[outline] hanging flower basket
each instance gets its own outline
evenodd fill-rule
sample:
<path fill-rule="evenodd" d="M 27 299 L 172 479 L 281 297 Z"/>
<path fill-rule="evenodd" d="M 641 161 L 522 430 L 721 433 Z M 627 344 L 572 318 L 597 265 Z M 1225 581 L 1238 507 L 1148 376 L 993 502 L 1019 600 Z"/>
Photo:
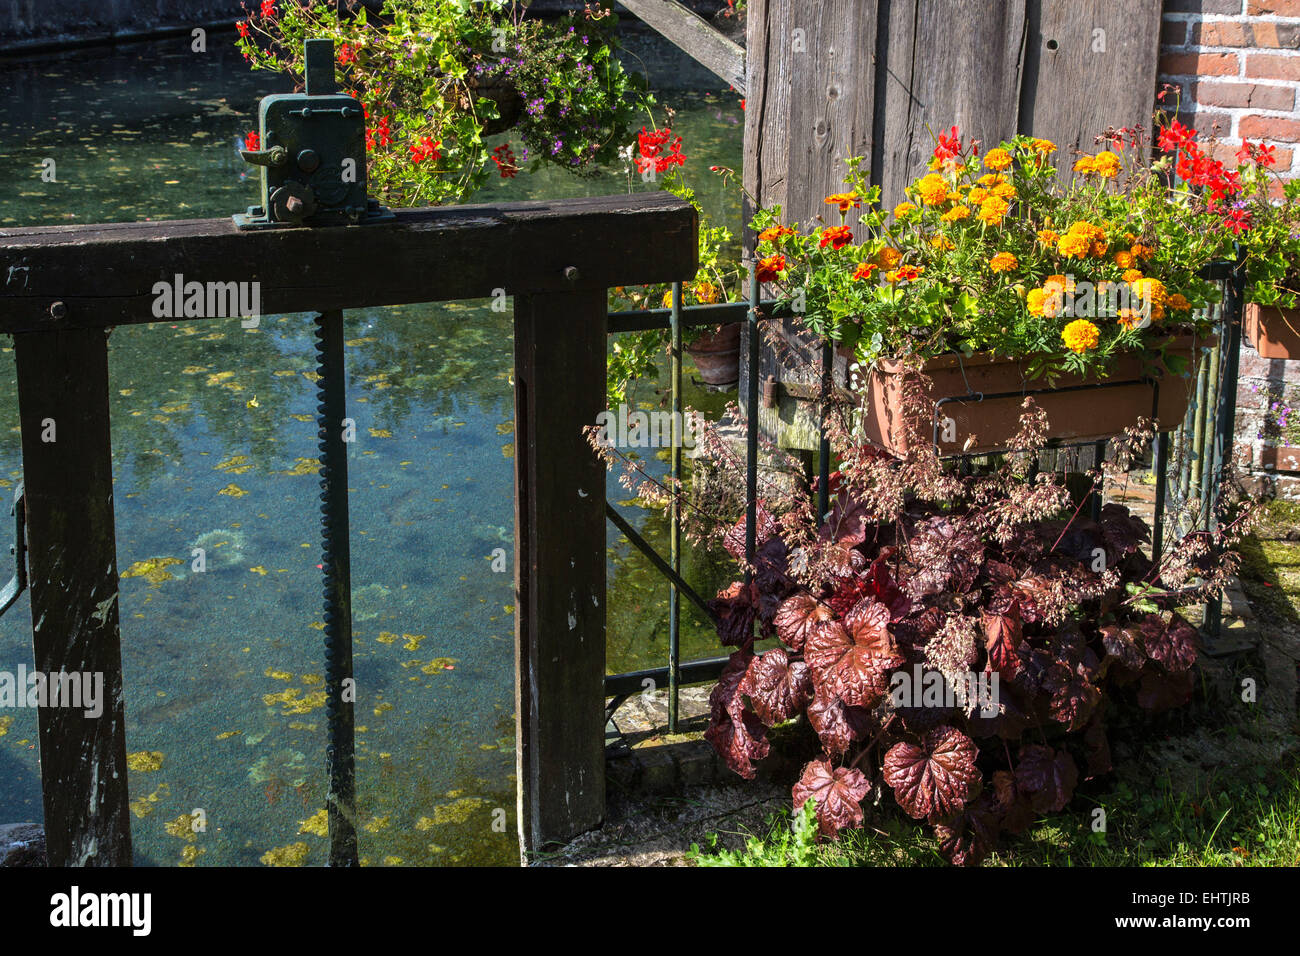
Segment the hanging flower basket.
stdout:
<path fill-rule="evenodd" d="M 1263 306 L 1253 303 L 1247 305 L 1243 319 L 1243 332 L 1246 339 L 1257 351 L 1261 357 L 1271 359 L 1300 359 L 1300 308 L 1284 308 L 1273 306 Z"/>
<path fill-rule="evenodd" d="M 1153 384 L 1144 381 L 1144 364 L 1139 353 L 1116 356 L 1108 378 L 1066 372 L 1058 376 L 1050 388 L 1040 381 L 1030 381 L 1025 374 L 1027 360 L 978 353 L 970 358 L 946 354 L 929 360 L 921 368 L 930 381 L 925 396 L 926 406 L 935 408 L 931 416 L 908 419 L 904 398 L 906 371 L 901 361 L 881 359 L 869 371 L 863 392 L 861 427 L 865 438 L 898 456 L 907 453 L 909 434 L 927 442 L 936 431 L 940 455 L 981 454 L 1007 450 L 1018 430 L 1023 398 L 1031 392 L 1048 417 L 1050 439 L 1067 443 L 1099 440 L 1115 436 L 1153 412 Z M 1166 368 L 1157 378 L 1159 389 L 1157 417 L 1165 430 L 1183 421 L 1189 404 L 1191 376 L 1171 374 Z M 1216 339 L 1187 335 L 1174 338 L 1166 348 L 1166 355 L 1180 357 L 1193 369 L 1198 348 L 1214 344 Z"/>

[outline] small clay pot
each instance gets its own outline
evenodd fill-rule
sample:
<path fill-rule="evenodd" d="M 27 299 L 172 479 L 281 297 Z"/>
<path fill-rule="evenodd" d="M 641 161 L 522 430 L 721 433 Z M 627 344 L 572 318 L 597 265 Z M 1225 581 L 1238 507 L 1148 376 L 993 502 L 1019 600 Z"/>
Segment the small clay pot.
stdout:
<path fill-rule="evenodd" d="M 709 386 L 722 387 L 736 385 L 739 379 L 739 359 L 741 327 L 739 323 L 728 323 L 721 326 L 716 332 L 704 335 L 685 347 L 685 351 L 694 361 L 701 381 Z"/>
<path fill-rule="evenodd" d="M 1300 359 L 1300 308 L 1284 308 L 1251 303 L 1247 305 L 1243 318 L 1243 332 L 1246 339 L 1257 351 L 1261 357 L 1271 359 Z"/>

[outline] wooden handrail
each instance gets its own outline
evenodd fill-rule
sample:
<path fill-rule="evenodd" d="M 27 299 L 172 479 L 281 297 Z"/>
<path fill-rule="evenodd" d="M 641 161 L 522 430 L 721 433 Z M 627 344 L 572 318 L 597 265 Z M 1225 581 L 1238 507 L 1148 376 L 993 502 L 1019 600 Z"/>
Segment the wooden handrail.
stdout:
<path fill-rule="evenodd" d="M 239 232 L 228 219 L 0 230 L 0 333 L 14 333 L 24 471 L 34 656 L 39 670 L 101 673 L 107 704 L 98 718 L 60 707 L 41 707 L 38 717 L 45 824 L 51 865 L 127 865 L 131 863 L 107 371 L 108 331 L 114 325 L 154 321 L 157 282 L 258 282 L 263 315 L 512 295 L 515 309 L 516 509 L 515 549 L 518 768 L 521 843 L 525 853 L 599 825 L 604 813 L 605 471 L 582 434 L 605 407 L 606 287 L 689 279 L 697 270 L 697 217 L 690 205 L 664 192 L 636 195 L 402 211 L 391 224 Z M 168 321 L 199 321 L 217 316 L 190 316 Z"/>

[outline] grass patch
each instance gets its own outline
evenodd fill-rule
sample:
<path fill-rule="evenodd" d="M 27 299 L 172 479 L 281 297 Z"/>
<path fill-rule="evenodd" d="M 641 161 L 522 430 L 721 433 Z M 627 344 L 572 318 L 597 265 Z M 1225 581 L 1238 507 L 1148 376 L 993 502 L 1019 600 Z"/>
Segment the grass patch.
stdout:
<path fill-rule="evenodd" d="M 994 866 L 1300 866 L 1300 766 L 1292 760 L 1280 768 L 1255 767 L 1245 773 L 1212 775 L 1199 793 L 1177 792 L 1167 778 L 1138 794 L 1122 782 L 1102 795 L 1078 794 L 1072 805 L 1076 812 L 1046 817 L 1019 837 L 1005 837 L 1001 849 L 984 864 Z M 938 853 L 936 841 L 923 826 L 891 813 L 859 830 L 845 831 L 837 842 L 816 842 L 816 823 L 807 804 L 797 815 L 785 810 L 770 817 L 762 834 L 741 833 L 746 843 L 738 850 L 727 849 L 719 834 L 710 834 L 703 846 L 693 845 L 687 859 L 701 866 L 948 866 Z M 1105 810 L 1105 832 L 1093 832 L 1096 808 Z"/>

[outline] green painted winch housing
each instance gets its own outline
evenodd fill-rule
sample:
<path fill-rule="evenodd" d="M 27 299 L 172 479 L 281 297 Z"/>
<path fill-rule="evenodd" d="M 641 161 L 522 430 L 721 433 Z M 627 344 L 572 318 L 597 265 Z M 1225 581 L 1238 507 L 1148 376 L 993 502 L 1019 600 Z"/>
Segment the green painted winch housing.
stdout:
<path fill-rule="evenodd" d="M 338 91 L 334 71 L 334 45 L 331 39 L 309 39 L 305 41 L 305 92 L 269 95 L 260 101 L 258 129 L 260 149 L 239 151 L 244 160 L 260 168 L 261 204 L 232 217 L 239 229 L 253 229 L 364 224 L 393 219 L 392 213 L 367 196 L 364 110 L 359 100 Z"/>

